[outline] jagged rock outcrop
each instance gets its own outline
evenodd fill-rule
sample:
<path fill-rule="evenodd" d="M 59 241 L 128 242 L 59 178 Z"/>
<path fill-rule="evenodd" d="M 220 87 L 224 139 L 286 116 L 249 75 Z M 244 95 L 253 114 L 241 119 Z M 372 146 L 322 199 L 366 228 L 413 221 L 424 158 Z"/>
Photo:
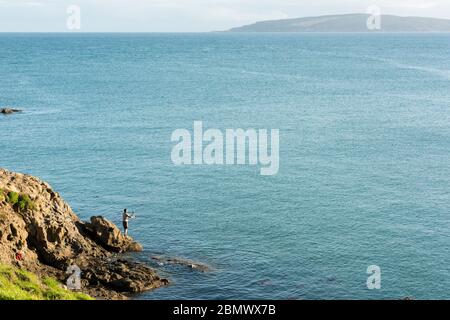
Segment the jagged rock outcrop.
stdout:
<path fill-rule="evenodd" d="M 0 263 L 12 264 L 39 274 L 57 276 L 62 282 L 67 278 L 66 269 L 72 265 L 77 265 L 81 269 L 83 288 L 85 292 L 95 297 L 106 298 L 124 298 L 123 293 L 134 293 L 158 287 L 167 284 L 167 280 L 159 278 L 153 269 L 138 263 L 121 259 L 116 253 L 142 250 L 141 246 L 129 237 L 125 237 L 115 225 L 102 217 L 93 217 L 89 223 L 81 221 L 66 202 L 46 183 L 37 178 L 27 175 L 11 172 L 0 168 Z M 28 196 L 32 202 L 33 209 L 24 209 L 8 200 L 8 193 L 14 193 Z"/>
<path fill-rule="evenodd" d="M 10 114 L 22 112 L 22 110 L 11 108 L 0 108 L 0 113 L 3 114 Z"/>
<path fill-rule="evenodd" d="M 86 230 L 90 235 L 92 239 L 105 248 L 110 251 L 119 252 L 124 252 L 131 251 L 135 252 L 142 251 L 142 246 L 138 243 L 134 241 L 128 236 L 124 236 L 116 225 L 100 216 L 91 217 L 90 222 L 85 225 Z"/>
<path fill-rule="evenodd" d="M 98 283 L 103 284 L 112 289 L 118 292 L 127 292 L 136 293 L 152 289 L 158 287 L 162 284 L 168 284 L 168 280 L 161 279 L 155 274 L 151 268 L 142 264 L 128 261 L 129 260 L 117 259 L 119 260 L 112 261 L 107 264 L 86 272 L 85 278 L 89 280 L 92 283 Z M 152 281 L 148 281 L 149 275 L 153 277 Z"/>

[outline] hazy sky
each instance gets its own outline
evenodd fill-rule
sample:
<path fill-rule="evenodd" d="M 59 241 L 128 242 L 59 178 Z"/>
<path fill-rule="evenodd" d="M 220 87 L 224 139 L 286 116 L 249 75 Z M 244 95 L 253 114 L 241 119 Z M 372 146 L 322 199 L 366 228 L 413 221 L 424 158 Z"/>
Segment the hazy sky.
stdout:
<path fill-rule="evenodd" d="M 66 31 L 67 7 L 72 4 L 80 6 L 81 12 L 81 31 L 88 32 L 92 31 L 107 32 L 131 31 L 154 32 L 190 32 L 222 30 L 262 20 L 303 17 L 339 13 L 365 12 L 370 5 L 378 5 L 384 14 L 393 14 L 407 16 L 424 16 L 446 18 L 450 18 L 450 0 L 286 0 L 69 0 L 0 0 L 0 32 L 23 31 Z"/>

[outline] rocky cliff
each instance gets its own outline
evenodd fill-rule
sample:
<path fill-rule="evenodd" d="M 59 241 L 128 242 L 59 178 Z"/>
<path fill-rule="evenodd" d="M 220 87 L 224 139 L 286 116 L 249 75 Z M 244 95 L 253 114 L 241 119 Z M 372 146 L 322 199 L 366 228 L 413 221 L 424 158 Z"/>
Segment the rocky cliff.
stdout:
<path fill-rule="evenodd" d="M 66 272 L 69 267 L 76 265 L 81 269 L 81 277 L 82 291 L 96 298 L 115 299 L 127 298 L 127 294 L 140 292 L 168 284 L 167 280 L 159 277 L 154 270 L 145 265 L 121 258 L 120 253 L 131 251 L 139 251 L 143 248 L 130 238 L 123 236 L 116 226 L 102 217 L 92 217 L 90 222 L 83 222 L 74 213 L 70 207 L 49 184 L 31 176 L 0 169 L 0 263 L 12 265 L 42 275 L 49 275 L 55 277 L 64 283 L 69 275 Z"/>

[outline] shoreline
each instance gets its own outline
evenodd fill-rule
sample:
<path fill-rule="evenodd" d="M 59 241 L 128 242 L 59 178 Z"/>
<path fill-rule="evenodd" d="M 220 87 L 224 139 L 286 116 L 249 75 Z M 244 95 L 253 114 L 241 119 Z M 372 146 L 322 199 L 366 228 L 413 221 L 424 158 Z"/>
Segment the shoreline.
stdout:
<path fill-rule="evenodd" d="M 91 217 L 90 222 L 82 222 L 71 208 L 49 184 L 33 176 L 8 171 L 0 167 L 0 263 L 31 272 L 41 277 L 54 277 L 64 285 L 71 276 L 68 270 L 79 268 L 80 272 L 79 279 L 81 291 L 97 299 L 129 299 L 131 295 L 140 293 L 168 285 L 170 280 L 160 277 L 154 269 L 147 265 L 122 256 L 123 253 L 142 251 L 142 246 L 130 237 L 124 236 L 116 225 L 100 216 Z"/>

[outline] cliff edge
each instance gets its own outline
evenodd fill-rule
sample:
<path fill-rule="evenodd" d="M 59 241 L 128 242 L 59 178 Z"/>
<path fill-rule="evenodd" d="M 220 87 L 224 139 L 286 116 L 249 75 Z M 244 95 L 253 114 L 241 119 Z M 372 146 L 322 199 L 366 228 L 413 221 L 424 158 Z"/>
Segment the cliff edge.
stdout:
<path fill-rule="evenodd" d="M 103 299 L 126 299 L 128 294 L 141 292 L 165 285 L 169 282 L 159 277 L 153 269 L 143 264 L 121 258 L 120 253 L 143 250 L 141 246 L 129 237 L 125 237 L 114 224 L 100 216 L 92 217 L 89 222 L 81 221 L 59 194 L 53 190 L 49 184 L 33 176 L 8 171 L 0 168 L 0 264 L 5 264 L 27 270 L 42 276 L 52 276 L 65 283 L 70 275 L 67 270 L 74 267 L 81 269 L 81 291 L 93 297 Z"/>

